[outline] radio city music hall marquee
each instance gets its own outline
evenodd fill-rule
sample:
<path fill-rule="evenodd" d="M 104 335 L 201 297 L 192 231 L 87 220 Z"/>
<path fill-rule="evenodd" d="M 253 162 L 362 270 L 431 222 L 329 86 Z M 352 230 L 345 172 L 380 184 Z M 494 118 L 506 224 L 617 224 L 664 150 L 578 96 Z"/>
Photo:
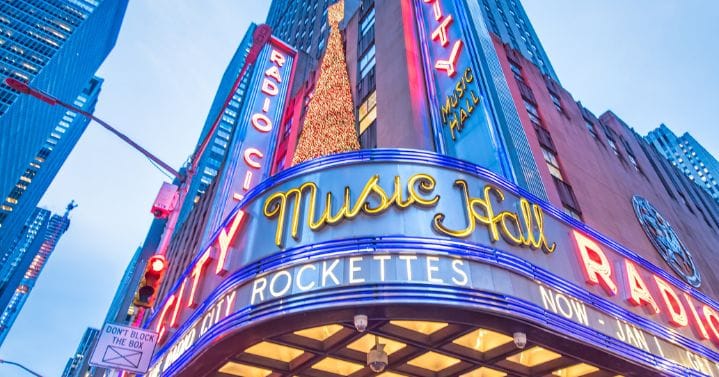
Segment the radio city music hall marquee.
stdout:
<path fill-rule="evenodd" d="M 179 364 L 220 334 L 217 325 L 226 320 L 264 310 L 273 303 L 282 302 L 288 312 L 295 310 L 292 302 L 324 297 L 328 288 L 415 284 L 491 292 L 526 301 L 544 313 L 567 321 L 567 327 L 585 328 L 609 338 L 616 346 L 604 345 L 610 351 L 628 346 L 687 368 L 718 376 L 719 310 L 716 303 L 629 251 L 606 241 L 602 236 L 481 168 L 425 152 L 401 150 L 376 150 L 336 155 L 302 164 L 279 174 L 251 190 L 203 253 L 185 273 L 192 289 L 176 288 L 151 322 L 151 327 L 160 333 L 162 345 L 149 375 L 159 375 Z M 340 304 L 328 299 L 327 306 Z M 512 281 L 510 285 L 495 282 Z"/>

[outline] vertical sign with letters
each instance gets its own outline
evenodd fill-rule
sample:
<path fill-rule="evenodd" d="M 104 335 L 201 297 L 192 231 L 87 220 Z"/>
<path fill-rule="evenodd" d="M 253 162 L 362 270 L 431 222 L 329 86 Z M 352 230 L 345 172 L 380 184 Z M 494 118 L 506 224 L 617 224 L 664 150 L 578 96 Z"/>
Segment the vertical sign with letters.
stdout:
<path fill-rule="evenodd" d="M 114 324 L 110 323 L 106 323 L 102 329 L 88 364 L 98 367 L 120 370 L 137 373 L 143 373 L 147 372 L 158 338 L 157 333 L 143 329 Z"/>
<path fill-rule="evenodd" d="M 219 198 L 225 198 L 224 211 L 220 218 L 225 218 L 247 191 L 266 178 L 269 172 L 278 132 L 287 97 L 291 86 L 296 51 L 273 37 L 263 48 L 254 64 L 246 95 L 247 99 L 243 107 L 238 126 L 232 139 L 229 154 L 222 173 L 225 193 Z"/>
<path fill-rule="evenodd" d="M 464 9 L 465 5 L 462 0 L 414 0 L 423 57 L 426 84 L 438 152 L 468 161 L 489 169 L 505 177 L 509 177 L 499 152 L 501 148 L 497 129 L 494 125 L 482 80 L 482 74 L 476 60 L 477 43 L 473 40 L 474 36 L 470 30 L 474 25 L 468 25 Z"/>

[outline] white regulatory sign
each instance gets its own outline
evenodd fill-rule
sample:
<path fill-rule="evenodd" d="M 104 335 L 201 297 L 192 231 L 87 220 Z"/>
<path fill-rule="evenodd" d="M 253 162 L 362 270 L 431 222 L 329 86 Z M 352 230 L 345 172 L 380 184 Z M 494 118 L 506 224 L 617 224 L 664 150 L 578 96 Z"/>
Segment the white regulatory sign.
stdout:
<path fill-rule="evenodd" d="M 106 323 L 101 332 L 95 347 L 91 356 L 89 364 L 93 366 L 114 369 L 130 371 L 138 373 L 146 373 L 157 342 L 157 333 L 141 329 L 108 323 Z"/>

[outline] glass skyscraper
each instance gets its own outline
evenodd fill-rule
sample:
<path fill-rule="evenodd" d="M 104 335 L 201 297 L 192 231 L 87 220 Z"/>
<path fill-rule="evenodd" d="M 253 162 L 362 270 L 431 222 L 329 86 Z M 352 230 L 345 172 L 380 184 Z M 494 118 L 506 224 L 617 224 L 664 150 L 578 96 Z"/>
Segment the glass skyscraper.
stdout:
<path fill-rule="evenodd" d="M 0 3 L 0 98 L 0 196 L 0 250 L 6 248 L 29 217 L 54 176 L 79 138 L 87 124 L 87 120 L 76 118 L 76 114 L 68 112 L 58 106 L 53 107 L 29 96 L 18 94 L 3 82 L 9 76 L 52 94 L 65 102 L 72 103 L 89 111 L 93 111 L 102 80 L 92 77 L 114 45 L 127 4 L 127 0 L 111 1 L 81 0 L 19 0 Z"/>
<path fill-rule="evenodd" d="M 507 44 L 513 49 L 519 52 L 536 66 L 541 72 L 550 77 L 555 81 L 560 82 L 543 47 L 522 5 L 519 0 L 475 0 L 479 2 L 482 8 L 482 14 L 489 31 L 499 36 L 502 41 Z"/>
<path fill-rule="evenodd" d="M 69 359 L 63 372 L 62 377 L 83 377 L 87 376 L 88 370 L 92 368 L 88 364 L 90 353 L 100 333 L 98 329 L 88 327 L 85 332 L 74 355 Z"/>
<path fill-rule="evenodd" d="M 12 249 L 2 254 L 2 268 L 0 272 L 0 330 L 0 346 L 5 339 L 49 257 L 55 248 L 60 238 L 68 229 L 70 222 L 68 217 L 69 213 L 75 206 L 71 202 L 63 216 L 53 215 L 49 210 L 37 208 L 21 233 L 13 243 Z"/>
<path fill-rule="evenodd" d="M 700 144 L 688 133 L 678 136 L 671 131 L 666 125 L 662 124 L 646 136 L 647 141 L 653 145 L 667 160 L 691 180 L 710 194 L 715 200 L 719 201 L 719 187 L 716 180 L 719 179 L 719 162 Z"/>

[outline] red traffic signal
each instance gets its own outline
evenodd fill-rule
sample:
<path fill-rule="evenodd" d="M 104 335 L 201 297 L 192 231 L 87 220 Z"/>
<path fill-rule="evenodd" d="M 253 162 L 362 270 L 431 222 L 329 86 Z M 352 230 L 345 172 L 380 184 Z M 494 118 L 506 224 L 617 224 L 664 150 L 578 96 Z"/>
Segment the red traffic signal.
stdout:
<path fill-rule="evenodd" d="M 167 264 L 164 256 L 160 255 L 154 255 L 148 260 L 143 277 L 140 283 L 134 299 L 134 305 L 140 307 L 150 308 L 153 306 L 157 289 L 166 269 Z"/>
<path fill-rule="evenodd" d="M 165 268 L 166 261 L 164 257 L 158 255 L 151 258 L 148 262 L 149 270 L 150 270 L 155 273 L 161 273 Z"/>

